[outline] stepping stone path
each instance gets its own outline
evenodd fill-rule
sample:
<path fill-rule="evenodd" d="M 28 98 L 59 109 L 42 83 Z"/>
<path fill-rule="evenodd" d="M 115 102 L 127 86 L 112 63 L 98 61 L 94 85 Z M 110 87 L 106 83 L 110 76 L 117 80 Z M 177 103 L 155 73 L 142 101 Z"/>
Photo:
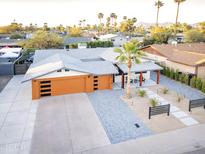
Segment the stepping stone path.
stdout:
<path fill-rule="evenodd" d="M 194 119 L 191 117 L 186 113 L 182 111 L 177 107 L 173 105 L 169 102 L 166 101 L 166 100 L 155 93 L 147 88 L 142 88 L 140 89 L 145 90 L 148 97 L 148 98 L 152 99 L 156 99 L 160 104 L 161 105 L 163 105 L 170 104 L 171 108 L 170 106 L 170 113 L 177 119 L 181 121 L 184 125 L 189 126 L 195 125 L 199 123 L 199 122 Z"/>

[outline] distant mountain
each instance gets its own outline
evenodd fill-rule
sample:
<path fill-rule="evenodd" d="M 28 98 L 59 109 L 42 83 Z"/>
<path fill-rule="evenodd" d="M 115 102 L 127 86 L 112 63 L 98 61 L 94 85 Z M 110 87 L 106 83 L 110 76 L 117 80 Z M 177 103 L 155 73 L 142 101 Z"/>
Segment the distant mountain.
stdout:
<path fill-rule="evenodd" d="M 150 23 L 140 22 L 135 25 L 140 26 L 140 25 L 144 26 L 145 28 L 149 28 L 151 26 L 155 26 L 155 23 Z M 168 22 L 164 22 L 166 23 L 159 23 L 160 26 L 169 26 L 173 24 L 174 23 Z"/>

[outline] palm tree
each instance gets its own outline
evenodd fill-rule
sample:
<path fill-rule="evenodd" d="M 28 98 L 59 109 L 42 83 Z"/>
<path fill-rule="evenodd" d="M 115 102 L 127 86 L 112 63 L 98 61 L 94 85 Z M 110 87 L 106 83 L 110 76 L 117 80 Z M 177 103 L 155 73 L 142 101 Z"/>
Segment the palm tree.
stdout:
<path fill-rule="evenodd" d="M 115 13 L 111 13 L 110 15 L 112 26 L 113 24 L 113 22 L 116 15 Z"/>
<path fill-rule="evenodd" d="M 162 6 L 164 6 L 164 3 L 161 1 L 159 0 L 155 2 L 155 6 L 157 7 L 157 13 L 156 26 L 158 26 L 158 21 L 159 15 L 159 11 Z"/>
<path fill-rule="evenodd" d="M 101 20 L 103 19 L 104 15 L 103 13 L 98 13 L 98 18 L 100 21 L 100 25 L 102 23 Z"/>
<path fill-rule="evenodd" d="M 177 12 L 176 16 L 175 29 L 175 36 L 177 32 L 178 19 L 179 13 L 180 4 L 186 1 L 187 0 L 174 0 L 175 3 L 177 3 Z"/>
<path fill-rule="evenodd" d="M 178 20 L 179 12 L 180 4 L 186 1 L 187 0 L 174 0 L 175 2 L 176 4 L 177 2 L 177 9 L 176 20 L 175 24 L 177 25 L 178 24 Z"/>
<path fill-rule="evenodd" d="M 115 57 L 117 58 L 115 59 L 121 63 L 123 63 L 127 64 L 128 70 L 128 77 L 127 81 L 126 96 L 128 98 L 130 98 L 130 80 L 131 72 L 131 68 L 133 64 L 137 64 L 140 63 L 140 58 L 145 54 L 137 47 L 140 45 L 135 45 L 137 44 L 132 42 L 128 42 L 123 45 L 123 49 L 118 48 L 117 47 L 114 51 L 120 54 L 118 55 L 120 56 Z"/>

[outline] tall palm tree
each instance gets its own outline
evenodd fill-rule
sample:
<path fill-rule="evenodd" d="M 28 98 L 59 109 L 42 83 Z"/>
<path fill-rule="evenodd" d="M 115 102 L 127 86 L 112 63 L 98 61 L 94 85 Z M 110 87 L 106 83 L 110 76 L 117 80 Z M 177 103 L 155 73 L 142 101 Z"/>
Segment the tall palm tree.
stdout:
<path fill-rule="evenodd" d="M 157 13 L 156 26 L 158 26 L 159 12 L 160 8 L 165 5 L 164 4 L 162 1 L 159 0 L 155 2 L 155 6 L 157 7 Z"/>
<path fill-rule="evenodd" d="M 101 20 L 103 19 L 104 15 L 103 13 L 98 13 L 98 18 L 100 21 L 100 25 L 102 23 Z"/>
<path fill-rule="evenodd" d="M 144 54 L 140 49 L 139 51 L 138 45 L 135 45 L 137 44 L 132 42 L 128 42 L 123 45 L 123 49 L 118 48 L 117 47 L 114 51 L 120 54 L 116 58 L 116 60 L 127 65 L 128 69 L 128 77 L 127 81 L 126 96 L 128 98 L 130 98 L 130 80 L 131 72 L 131 68 L 133 64 L 137 64 L 140 63 L 140 59 Z"/>
<path fill-rule="evenodd" d="M 175 24 L 177 25 L 178 24 L 178 20 L 179 12 L 180 4 L 186 1 L 187 0 L 174 0 L 175 3 L 177 3 L 177 9 L 176 20 Z"/>
<path fill-rule="evenodd" d="M 116 15 L 115 13 L 111 13 L 110 16 L 112 25 L 113 25 L 114 17 L 115 19 Z"/>

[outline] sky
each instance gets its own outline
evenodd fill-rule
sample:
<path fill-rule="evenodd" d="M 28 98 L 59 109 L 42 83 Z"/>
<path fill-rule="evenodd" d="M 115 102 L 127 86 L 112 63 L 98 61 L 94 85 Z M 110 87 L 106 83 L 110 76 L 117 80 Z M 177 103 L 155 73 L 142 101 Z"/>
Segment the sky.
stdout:
<path fill-rule="evenodd" d="M 156 17 L 156 7 L 154 6 L 155 0 L 0 0 L 0 25 L 7 25 L 15 19 L 17 23 L 23 23 L 24 25 L 28 25 L 31 23 L 41 26 L 46 22 L 47 22 L 49 26 L 55 26 L 61 24 L 65 25 L 69 25 L 78 24 L 79 20 L 86 19 L 86 24 L 93 24 L 98 23 L 97 13 L 102 12 L 105 16 L 105 17 L 109 16 L 112 12 L 116 13 L 118 17 L 118 21 L 122 19 L 123 15 L 131 18 L 136 17 L 139 22 L 151 23 L 155 23 Z M 196 23 L 201 21 L 205 21 L 205 0 L 188 0 L 182 4 L 181 3 L 180 10 L 179 21 L 189 23 Z M 160 10 L 159 23 L 167 22 L 175 22 L 176 10 L 177 6 L 174 0 L 162 0 L 165 4 Z"/>

